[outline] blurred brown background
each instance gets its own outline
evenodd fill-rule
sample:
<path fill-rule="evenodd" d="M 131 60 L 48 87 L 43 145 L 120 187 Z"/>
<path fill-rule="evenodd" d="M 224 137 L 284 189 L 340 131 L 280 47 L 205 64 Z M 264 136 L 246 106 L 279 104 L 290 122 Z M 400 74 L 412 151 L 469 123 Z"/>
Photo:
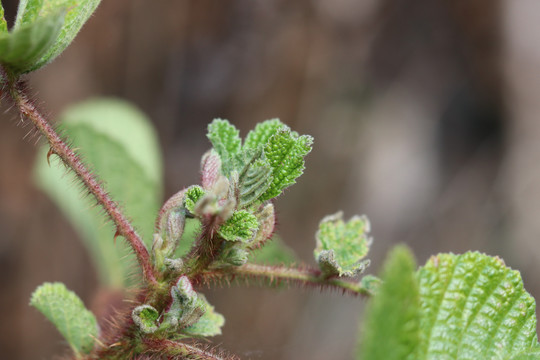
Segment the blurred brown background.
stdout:
<path fill-rule="evenodd" d="M 158 130 L 165 159 L 166 195 L 198 181 L 199 158 L 209 146 L 205 136 L 207 123 L 215 117 L 229 118 L 245 133 L 257 122 L 277 116 L 297 131 L 315 136 L 315 148 L 308 158 L 306 174 L 277 202 L 280 234 L 304 262 L 313 264 L 314 232 L 322 216 L 343 209 L 347 217 L 363 212 L 371 218 L 374 240 L 371 272 L 376 272 L 390 246 L 401 241 L 413 248 L 420 265 L 432 254 L 442 251 L 462 252 L 472 249 L 502 256 L 509 265 L 522 271 L 526 288 L 540 299 L 540 283 L 535 278 L 540 260 L 540 122 L 536 119 L 540 110 L 540 2 L 533 0 L 379 0 L 324 0 L 302 1 L 272 0 L 105 0 L 69 49 L 57 61 L 29 77 L 29 84 L 53 118 L 68 104 L 94 96 L 115 96 L 130 100 L 148 114 Z M 4 102 L 0 119 L 0 275 L 0 359 L 47 359 L 63 352 L 65 345 L 49 323 L 26 304 L 33 289 L 44 281 L 62 281 L 91 305 L 98 286 L 91 262 L 73 230 L 50 201 L 33 187 L 31 177 L 36 138 L 24 138 L 29 129 L 20 123 L 18 115 Z M 351 359 L 364 300 L 298 290 L 280 291 L 237 287 L 207 291 L 210 299 L 227 319 L 224 334 L 213 342 L 246 359 Z M 15 14 L 17 1 L 1 1 L 11 19 Z"/>

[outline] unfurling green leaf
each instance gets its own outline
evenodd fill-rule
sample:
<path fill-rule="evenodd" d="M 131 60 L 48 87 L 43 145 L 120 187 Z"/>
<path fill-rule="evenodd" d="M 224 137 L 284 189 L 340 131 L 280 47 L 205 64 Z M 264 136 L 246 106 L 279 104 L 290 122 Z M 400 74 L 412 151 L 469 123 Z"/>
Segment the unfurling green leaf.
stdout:
<path fill-rule="evenodd" d="M 355 276 L 363 272 L 369 264 L 369 260 L 363 260 L 366 256 L 372 241 L 367 235 L 370 229 L 369 220 L 364 216 L 355 216 L 345 223 L 342 218 L 342 211 L 335 214 L 324 218 L 319 225 L 319 229 L 316 235 L 317 245 L 314 254 L 320 268 L 325 275 Z"/>
<path fill-rule="evenodd" d="M 298 136 L 297 132 L 293 132 L 288 129 L 282 128 L 270 138 L 264 148 L 265 157 L 272 169 L 272 183 L 260 199 L 262 201 L 271 199 L 280 195 L 285 188 L 295 183 L 295 180 L 303 173 L 304 167 L 304 158 L 311 150 L 311 146 L 313 142 L 313 137 L 306 135 Z"/>
<path fill-rule="evenodd" d="M 243 244 L 238 242 L 228 242 L 223 249 L 217 262 L 212 266 L 217 267 L 222 267 L 224 263 L 226 265 L 241 266 L 245 264 L 248 260 L 249 254 L 244 248 Z"/>
<path fill-rule="evenodd" d="M 244 145 L 244 149 L 250 149 L 263 148 L 267 144 L 269 139 L 276 134 L 279 130 L 283 128 L 288 128 L 278 119 L 270 119 L 256 125 L 255 129 L 251 130 L 246 137 Z"/>
<path fill-rule="evenodd" d="M 132 312 L 132 319 L 142 332 L 146 334 L 153 333 L 159 328 L 157 323 L 159 316 L 159 312 L 153 307 L 149 305 L 142 305 L 135 308 Z"/>
<path fill-rule="evenodd" d="M 87 101 L 69 108 L 61 117 L 63 130 L 70 138 L 73 146 L 105 183 L 112 198 L 119 202 L 145 241 L 148 248 L 152 245 L 154 229 L 154 220 L 160 207 L 162 191 L 162 181 L 161 156 L 156 134 L 147 117 L 131 105 L 120 100 L 101 99 Z M 95 262 L 103 283 L 121 289 L 129 278 L 133 279 L 133 265 L 125 259 L 126 255 L 132 256 L 127 244 L 122 241 L 112 242 L 116 229 L 104 218 L 102 210 L 94 206 L 95 201 L 82 195 L 76 177 L 66 171 L 64 166 L 53 155 L 50 168 L 46 162 L 47 147 L 43 147 L 36 161 L 36 175 L 38 186 L 52 198 L 81 234 Z"/>
<path fill-rule="evenodd" d="M 22 26 L 14 28 L 11 32 L 4 31 L 0 31 L 0 62 L 6 69 L 9 72 L 16 75 L 27 72 L 32 70 L 40 60 L 49 50 L 59 35 L 61 31 L 64 21 L 65 11 L 59 11 L 40 18 L 31 24 L 26 24 Z"/>
<path fill-rule="evenodd" d="M 250 164 L 240 173 L 238 182 L 239 196 L 239 207 L 245 207 L 253 203 L 259 199 L 264 192 L 268 189 L 271 184 L 273 179 L 271 166 L 266 161 L 259 159 Z"/>
<path fill-rule="evenodd" d="M 233 156 L 241 150 L 241 140 L 239 136 L 239 130 L 233 125 L 226 120 L 220 119 L 215 119 L 208 127 L 208 132 L 207 136 L 211 142 L 215 150 L 221 158 L 222 167 L 222 171 L 227 177 L 232 169 L 230 163 Z"/>
<path fill-rule="evenodd" d="M 228 241 L 235 241 L 248 242 L 252 240 L 258 228 L 257 218 L 249 212 L 245 210 L 241 210 L 233 213 L 231 217 L 219 228 L 218 233 L 222 238 Z"/>
<path fill-rule="evenodd" d="M 210 150 L 203 155 L 201 162 L 201 171 L 202 179 L 201 183 L 204 189 L 208 190 L 213 188 L 219 177 L 221 173 L 221 160 L 218 154 L 214 150 Z"/>
<path fill-rule="evenodd" d="M 259 226 L 256 234 L 250 246 L 252 249 L 260 247 L 271 237 L 274 231 L 275 225 L 275 211 L 274 207 L 272 203 L 268 203 L 261 209 L 255 213 L 257 220 Z"/>
<path fill-rule="evenodd" d="M 221 328 L 225 322 L 225 318 L 220 314 L 214 311 L 214 307 L 207 302 L 206 298 L 202 294 L 198 294 L 198 299 L 199 305 L 203 307 L 204 314 L 192 325 L 183 329 L 181 332 L 189 336 L 205 337 L 216 336 L 221 334 Z"/>
<path fill-rule="evenodd" d="M 43 55 L 28 68 L 21 71 L 26 72 L 35 70 L 47 64 L 56 58 L 73 40 L 84 24 L 95 10 L 99 4 L 101 0 L 21 0 L 19 6 L 14 28 L 14 31 L 27 26 L 33 27 L 36 23 L 49 16 L 53 15 L 58 17 L 60 12 L 65 12 L 65 20 L 58 35 L 54 39 Z"/>
<path fill-rule="evenodd" d="M 33 292 L 31 299 L 30 304 L 36 308 L 46 317 L 50 320 L 65 338 L 77 356 L 90 353 L 94 345 L 94 340 L 98 334 L 98 329 L 96 320 L 93 314 L 85 308 L 84 304 L 77 295 L 67 289 L 64 284 L 58 283 L 44 283 Z"/>
<path fill-rule="evenodd" d="M 538 341 L 536 333 L 535 300 L 525 291 L 519 272 L 507 268 L 501 259 L 474 252 L 470 252 L 462 255 L 442 254 L 432 257 L 425 266 L 420 269 L 417 275 L 420 287 L 422 313 L 421 328 L 421 346 L 418 353 L 418 359 L 511 359 L 514 355 L 518 359 L 528 359 L 521 355 L 533 350 L 538 351 Z"/>
<path fill-rule="evenodd" d="M 420 333 L 419 328 L 421 311 L 418 286 L 415 274 L 416 265 L 412 255 L 406 247 L 402 246 L 393 249 L 385 263 L 382 275 L 382 283 L 375 296 L 368 305 L 366 312 L 367 316 L 362 331 L 361 347 L 359 351 L 359 359 L 368 360 L 416 360 L 415 356 L 420 340 Z"/>
<path fill-rule="evenodd" d="M 205 192 L 200 186 L 195 185 L 186 189 L 184 197 L 184 206 L 190 213 L 194 214 L 195 212 L 195 206 L 200 199 L 204 196 Z"/>

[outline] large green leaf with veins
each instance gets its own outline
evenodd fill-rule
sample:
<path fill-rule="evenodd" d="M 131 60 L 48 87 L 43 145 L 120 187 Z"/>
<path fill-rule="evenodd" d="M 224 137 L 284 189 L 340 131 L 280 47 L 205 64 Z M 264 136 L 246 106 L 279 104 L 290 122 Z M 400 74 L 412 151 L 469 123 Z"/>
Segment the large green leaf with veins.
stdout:
<path fill-rule="evenodd" d="M 161 157 L 156 134 L 145 115 L 127 103 L 117 100 L 98 99 L 85 102 L 70 108 L 61 116 L 63 130 L 70 138 L 72 144 L 104 183 L 112 198 L 118 201 L 146 243 L 147 247 L 151 246 L 155 218 L 160 206 L 162 190 L 162 180 Z M 133 270 L 132 264 L 123 258 L 127 255 L 132 258 L 131 251 L 125 241 L 112 241 L 116 229 L 103 214 L 103 209 L 96 207 L 94 198 L 82 194 L 74 176 L 52 155 L 50 168 L 46 160 L 47 147 L 43 147 L 38 157 L 35 172 L 38 186 L 52 198 L 80 233 L 97 265 L 102 282 L 113 287 L 123 287 Z"/>
<path fill-rule="evenodd" d="M 501 259 L 476 252 L 471 252 L 462 255 L 442 254 L 433 257 L 418 272 L 422 312 L 421 329 L 421 345 L 418 350 L 418 359 L 525 359 L 540 358 L 532 353 L 538 342 L 536 331 L 535 302 L 531 295 L 526 292 L 519 272 L 508 268 Z"/>
<path fill-rule="evenodd" d="M 83 303 L 77 295 L 66 288 L 64 284 L 60 283 L 44 283 L 35 290 L 31 297 L 30 304 L 36 308 L 46 317 L 51 321 L 68 342 L 78 358 L 83 354 L 89 353 L 94 346 L 94 342 L 98 335 L 98 329 L 97 322 L 94 315 L 86 309 Z"/>

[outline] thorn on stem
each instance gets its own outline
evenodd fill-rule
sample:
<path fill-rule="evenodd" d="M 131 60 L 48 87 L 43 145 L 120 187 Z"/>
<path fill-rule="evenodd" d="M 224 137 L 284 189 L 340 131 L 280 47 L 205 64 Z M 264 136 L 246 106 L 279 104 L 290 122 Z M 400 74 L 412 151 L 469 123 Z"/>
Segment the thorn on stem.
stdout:
<path fill-rule="evenodd" d="M 52 148 L 49 148 L 49 150 L 47 154 L 47 162 L 50 168 L 50 156 L 54 154 L 55 154 Z"/>
<path fill-rule="evenodd" d="M 116 246 L 116 241 L 117 237 L 122 235 L 120 231 L 120 230 L 117 229 L 114 236 L 114 243 Z"/>

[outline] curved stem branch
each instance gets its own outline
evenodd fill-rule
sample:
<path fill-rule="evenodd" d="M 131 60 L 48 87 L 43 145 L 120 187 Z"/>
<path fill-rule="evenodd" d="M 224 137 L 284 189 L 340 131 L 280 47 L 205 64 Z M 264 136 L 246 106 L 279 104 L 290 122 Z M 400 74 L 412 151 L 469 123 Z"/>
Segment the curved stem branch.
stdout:
<path fill-rule="evenodd" d="M 372 294 L 370 290 L 364 287 L 362 283 L 357 281 L 337 278 L 325 278 L 318 269 L 306 268 L 295 268 L 280 266 L 269 266 L 253 264 L 244 264 L 246 265 L 226 270 L 211 270 L 203 272 L 195 280 L 206 282 L 225 280 L 225 281 L 238 280 L 261 280 L 270 285 L 276 286 L 285 283 L 292 283 L 300 286 L 313 287 L 318 287 L 322 289 L 331 289 L 340 291 L 352 295 L 371 296 Z"/>
<path fill-rule="evenodd" d="M 50 147 L 49 155 L 54 154 L 60 157 L 65 164 L 72 170 L 83 183 L 88 191 L 95 197 L 97 201 L 104 209 L 116 226 L 118 235 L 122 235 L 128 242 L 132 248 L 142 269 L 144 278 L 150 285 L 157 285 L 156 279 L 148 251 L 145 246 L 142 240 L 135 230 L 130 222 L 120 209 L 117 203 L 113 201 L 98 179 L 85 165 L 80 158 L 60 136 L 46 118 L 41 114 L 33 103 L 27 96 L 23 87 L 20 83 L 12 83 L 7 85 L 9 93 L 22 115 L 31 120 L 34 125 L 46 138 Z"/>

